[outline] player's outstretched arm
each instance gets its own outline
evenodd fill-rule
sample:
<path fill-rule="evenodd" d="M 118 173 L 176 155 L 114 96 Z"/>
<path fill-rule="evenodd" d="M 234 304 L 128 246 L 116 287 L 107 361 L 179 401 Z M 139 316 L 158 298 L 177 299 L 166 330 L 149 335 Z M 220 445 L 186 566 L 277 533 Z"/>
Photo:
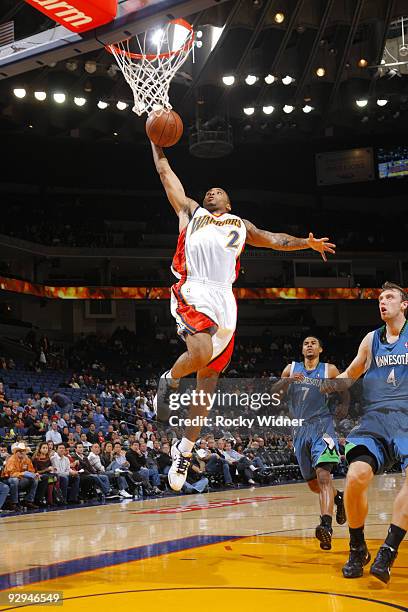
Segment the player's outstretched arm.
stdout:
<path fill-rule="evenodd" d="M 371 355 L 371 351 L 373 332 L 369 332 L 362 341 L 360 345 L 356 356 L 349 366 L 340 374 L 335 379 L 347 379 L 351 382 L 349 386 L 363 374 L 365 373 L 369 366 Z"/>
<path fill-rule="evenodd" d="M 335 417 L 340 420 L 343 419 L 347 416 L 349 410 L 350 400 L 350 394 L 347 388 L 339 390 L 339 393 L 341 401 L 336 408 Z M 340 374 L 338 368 L 333 364 L 329 364 L 328 369 L 328 378 L 331 379 L 337 378 Z"/>
<path fill-rule="evenodd" d="M 184 214 L 192 214 L 197 207 L 198 204 L 186 196 L 182 183 L 172 169 L 162 149 L 151 142 L 152 149 L 155 166 L 167 195 L 168 199 L 177 215 Z"/>
<path fill-rule="evenodd" d="M 318 239 L 314 237 L 313 233 L 309 233 L 309 238 L 297 238 L 284 233 L 275 233 L 260 229 L 247 220 L 243 220 L 247 231 L 247 237 L 246 241 L 249 245 L 257 247 L 270 248 L 276 250 L 289 251 L 306 249 L 310 248 L 319 252 L 325 262 L 327 259 L 326 253 L 334 254 L 336 245 L 329 242 L 327 237 Z"/>

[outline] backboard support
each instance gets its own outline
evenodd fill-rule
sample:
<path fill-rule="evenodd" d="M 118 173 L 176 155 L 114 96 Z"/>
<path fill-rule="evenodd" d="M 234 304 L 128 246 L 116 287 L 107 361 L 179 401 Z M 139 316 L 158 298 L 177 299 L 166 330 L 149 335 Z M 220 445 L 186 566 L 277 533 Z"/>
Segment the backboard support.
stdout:
<path fill-rule="evenodd" d="M 56 62 L 93 51 L 115 42 L 122 40 L 141 33 L 154 26 L 160 18 L 166 17 L 171 18 L 185 17 L 217 5 L 228 0 L 122 0 L 119 4 L 116 18 L 109 24 L 81 35 L 74 33 L 62 26 L 57 26 L 46 31 L 20 40 L 0 48 L 0 79 L 6 79 L 19 74 L 43 67 L 51 63 Z"/>

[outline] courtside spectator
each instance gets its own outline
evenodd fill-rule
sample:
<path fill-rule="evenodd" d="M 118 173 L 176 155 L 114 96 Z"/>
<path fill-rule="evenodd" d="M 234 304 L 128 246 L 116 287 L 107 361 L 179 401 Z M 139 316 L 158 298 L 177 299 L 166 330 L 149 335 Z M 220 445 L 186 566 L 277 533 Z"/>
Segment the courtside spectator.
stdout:
<path fill-rule="evenodd" d="M 7 483 L 10 488 L 10 493 L 12 502 L 16 507 L 19 502 L 19 492 L 24 491 L 28 491 L 23 503 L 24 506 L 30 509 L 37 509 L 38 507 L 34 502 L 35 497 L 40 477 L 36 472 L 32 463 L 26 454 L 30 449 L 26 446 L 24 442 L 19 442 L 13 446 L 12 450 L 13 454 L 7 459 L 3 469 L 2 476 L 7 479 Z"/>
<path fill-rule="evenodd" d="M 68 459 L 66 446 L 62 443 L 57 445 L 56 454 L 52 457 L 51 462 L 57 476 L 58 475 L 60 487 L 65 503 L 78 503 L 78 499 L 80 483 L 78 471 L 72 468 L 69 459 Z M 69 491 L 68 498 L 67 495 L 68 490 Z"/>

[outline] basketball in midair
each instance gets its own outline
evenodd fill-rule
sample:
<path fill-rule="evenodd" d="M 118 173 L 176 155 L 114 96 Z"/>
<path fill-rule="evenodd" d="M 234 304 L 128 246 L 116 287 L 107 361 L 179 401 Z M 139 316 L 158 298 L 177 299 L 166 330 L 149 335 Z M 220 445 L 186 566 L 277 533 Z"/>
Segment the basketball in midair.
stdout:
<path fill-rule="evenodd" d="M 170 147 L 177 143 L 180 139 L 183 133 L 183 123 L 179 115 L 173 110 L 168 111 L 164 110 L 159 113 L 154 111 L 149 114 L 146 123 L 146 131 L 149 138 L 155 145 L 162 147 Z"/>

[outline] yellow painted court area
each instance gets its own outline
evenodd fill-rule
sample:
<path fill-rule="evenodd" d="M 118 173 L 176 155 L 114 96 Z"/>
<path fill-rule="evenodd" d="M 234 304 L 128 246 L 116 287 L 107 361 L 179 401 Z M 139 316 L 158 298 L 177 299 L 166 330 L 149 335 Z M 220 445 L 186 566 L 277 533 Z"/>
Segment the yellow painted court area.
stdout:
<path fill-rule="evenodd" d="M 251 609 L 314 610 L 321 612 L 408 610 L 408 543 L 404 541 L 393 569 L 391 583 L 387 587 L 369 576 L 367 566 L 364 578 L 346 581 L 341 574 L 341 568 L 347 558 L 348 550 L 347 528 L 335 526 L 335 537 L 331 552 L 322 552 L 313 534 L 318 512 L 317 500 L 304 484 L 225 492 L 206 495 L 171 498 L 20 517 L 20 536 L 14 518 L 5 519 L 1 539 L 5 538 L 4 527 L 9 523 L 20 543 L 20 555 L 15 557 L 15 575 L 9 567 L 9 575 L 30 577 L 29 571 L 40 572 L 43 579 L 12 590 L 64 591 L 63 611 L 90 610 L 110 611 L 114 609 L 175 610 L 181 607 L 246 611 Z M 385 535 L 395 491 L 401 483 L 401 476 L 376 477 L 370 496 L 370 513 L 366 529 L 370 551 L 374 556 Z M 48 535 L 59 526 L 71 531 L 72 552 L 61 550 L 59 559 L 44 551 L 57 547 L 57 540 L 49 540 Z M 29 546 L 24 550 L 23 538 L 29 534 L 37 540 L 37 558 L 28 560 L 32 550 Z M 110 563 L 110 556 L 118 551 L 130 559 L 112 558 L 116 562 L 98 569 L 82 569 L 96 563 Z M 55 563 L 70 574 L 48 580 Z M 87 535 L 79 545 L 76 539 L 81 531 Z M 142 558 L 131 560 L 134 549 Z M 2 604 L 1 610 L 14 609 L 9 605 Z M 93 537 L 99 528 L 102 538 Z M 100 521 L 106 517 L 108 526 Z M 223 540 L 211 542 L 211 538 Z"/>

